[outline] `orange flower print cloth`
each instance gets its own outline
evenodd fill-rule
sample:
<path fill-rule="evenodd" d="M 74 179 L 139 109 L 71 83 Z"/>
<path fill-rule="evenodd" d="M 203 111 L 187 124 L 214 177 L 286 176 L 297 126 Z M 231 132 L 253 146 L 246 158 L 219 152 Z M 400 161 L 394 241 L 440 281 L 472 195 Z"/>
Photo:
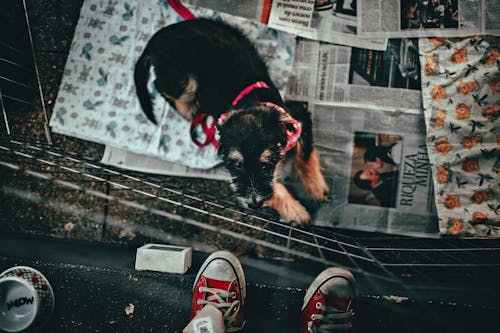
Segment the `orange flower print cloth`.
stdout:
<path fill-rule="evenodd" d="M 427 130 L 427 147 L 432 168 L 435 192 L 435 199 L 441 234 L 457 236 L 500 237 L 500 116 L 500 37 L 490 36 L 473 36 L 465 38 L 421 38 L 419 42 L 422 79 L 422 89 L 424 112 Z"/>

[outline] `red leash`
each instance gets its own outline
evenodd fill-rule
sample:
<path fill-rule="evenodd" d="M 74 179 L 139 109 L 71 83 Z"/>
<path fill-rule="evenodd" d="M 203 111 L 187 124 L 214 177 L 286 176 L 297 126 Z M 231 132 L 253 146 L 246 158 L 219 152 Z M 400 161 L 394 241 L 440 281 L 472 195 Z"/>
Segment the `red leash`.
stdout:
<path fill-rule="evenodd" d="M 217 150 L 219 145 L 215 137 L 216 131 L 215 121 L 209 126 L 207 122 L 209 115 L 204 113 L 200 113 L 195 116 L 191 122 L 190 133 L 192 141 L 199 147 L 204 147 L 212 143 Z M 188 9 L 184 6 L 180 0 L 167 0 L 170 7 L 184 20 L 189 20 L 197 17 Z M 196 129 L 199 125 L 204 133 L 205 133 L 206 137 L 204 141 L 200 141 L 197 134 Z"/>
<path fill-rule="evenodd" d="M 173 10 L 177 12 L 179 16 L 185 20 L 188 20 L 196 18 L 196 16 L 182 4 L 180 0 L 167 0 L 168 3 Z"/>
<path fill-rule="evenodd" d="M 216 127 L 216 120 L 212 119 L 211 125 L 208 121 L 210 116 L 205 113 L 199 113 L 192 119 L 190 130 L 191 140 L 199 147 L 204 147 L 211 144 L 218 150 L 219 148 L 219 143 L 216 137 L 217 128 Z M 302 129 L 300 123 L 291 117 L 294 130 L 285 129 L 287 137 L 287 144 L 285 148 L 285 152 L 291 149 L 296 145 L 297 141 L 301 134 Z M 185 20 L 189 20 L 197 17 L 188 9 L 184 6 L 180 0 L 167 0 L 170 6 L 179 16 Z M 248 86 L 239 93 L 233 101 L 231 105 L 234 106 L 249 93 L 255 89 L 262 88 L 270 88 L 264 81 L 258 81 Z M 264 102 L 261 104 L 277 109 L 279 112 L 286 113 L 284 109 L 274 103 Z M 196 128 L 200 126 L 205 135 L 205 141 L 199 141 Z M 227 113 L 223 113 L 217 121 L 223 123 L 227 118 Z"/>
<path fill-rule="evenodd" d="M 198 113 L 193 119 L 191 123 L 190 132 L 191 138 L 194 143 L 199 147 L 204 147 L 210 144 L 212 144 L 217 151 L 219 148 L 219 142 L 215 137 L 217 129 L 216 128 L 216 123 L 215 119 L 212 119 L 212 122 L 209 126 L 208 121 L 209 114 L 204 113 Z M 197 134 L 196 129 L 200 125 L 206 137 L 204 141 L 200 141 Z"/>

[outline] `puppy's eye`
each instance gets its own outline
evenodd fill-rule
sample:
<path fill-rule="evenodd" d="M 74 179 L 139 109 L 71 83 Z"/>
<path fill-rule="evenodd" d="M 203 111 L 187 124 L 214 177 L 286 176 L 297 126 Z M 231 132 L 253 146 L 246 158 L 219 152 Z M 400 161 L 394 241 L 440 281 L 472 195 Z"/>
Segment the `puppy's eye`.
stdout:
<path fill-rule="evenodd" d="M 264 171 L 271 170 L 273 167 L 274 166 L 269 163 L 261 163 L 261 169 Z"/>
<path fill-rule="evenodd" d="M 232 165 L 235 169 L 239 169 L 238 170 L 242 168 L 243 165 L 241 161 L 232 161 Z"/>

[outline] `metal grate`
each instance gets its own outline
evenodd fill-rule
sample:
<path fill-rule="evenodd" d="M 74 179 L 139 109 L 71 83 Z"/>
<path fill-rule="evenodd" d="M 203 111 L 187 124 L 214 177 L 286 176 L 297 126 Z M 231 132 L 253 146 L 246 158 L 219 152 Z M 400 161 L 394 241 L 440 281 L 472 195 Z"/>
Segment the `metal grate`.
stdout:
<path fill-rule="evenodd" d="M 0 39 L 0 105 L 3 121 L 1 128 L 9 135 L 18 131 L 26 135 L 26 130 L 30 130 L 30 134 L 34 136 L 38 133 L 43 133 L 42 139 L 50 143 L 52 142 L 51 134 L 48 125 L 49 116 L 46 106 L 33 44 L 29 17 L 25 0 L 21 1 L 7 0 L 2 2 L 1 19 L 3 32 Z M 34 109 L 38 110 L 28 124 L 21 129 L 12 125 L 26 122 L 29 111 Z M 16 33 L 7 33 L 10 31 L 16 31 Z M 38 126 L 42 131 L 37 131 Z"/>
<path fill-rule="evenodd" d="M 47 144 L 23 142 L 4 137 L 0 144 L 0 168 L 6 179 L 31 179 L 30 183 L 38 182 L 41 189 L 55 188 L 55 192 L 67 191 L 71 197 L 85 196 L 89 202 L 107 207 L 107 219 L 114 219 L 113 211 L 131 211 L 130 215 L 140 215 L 142 221 L 160 217 L 158 228 L 141 229 L 141 222 L 134 218 L 138 232 L 145 230 L 154 235 L 166 231 L 178 236 L 183 234 L 191 235 L 192 230 L 203 230 L 205 239 L 212 239 L 214 243 L 208 245 L 227 244 L 233 240 L 233 245 L 258 246 L 263 256 L 303 260 L 326 266 L 339 265 L 346 267 L 366 281 L 366 293 L 374 292 L 378 293 L 397 292 L 417 298 L 425 291 L 426 297 L 443 297 L 458 298 L 453 293 L 467 285 L 472 278 L 480 288 L 492 287 L 500 268 L 500 241 L 484 239 L 423 239 L 400 237 L 346 235 L 347 231 L 339 231 L 311 226 L 300 227 L 282 223 L 272 214 L 260 214 L 242 209 L 228 198 L 223 198 L 180 187 L 163 179 L 143 174 L 126 172 L 107 166 L 76 153 Z M 1 192 L 30 200 L 38 195 L 33 192 L 7 183 L 1 187 Z M 108 221 L 109 227 L 130 227 L 130 223 L 122 225 Z M 87 213 L 87 218 L 96 221 L 106 217 L 102 215 L 91 216 Z M 69 198 L 61 207 L 69 207 L 73 204 Z M 188 230 L 180 231 L 178 226 L 188 226 Z M 45 200 L 50 202 L 51 196 L 47 194 Z"/>
<path fill-rule="evenodd" d="M 0 142 L 0 165 L 25 177 L 33 177 L 40 181 L 48 182 L 53 186 L 61 187 L 163 217 L 171 221 L 186 223 L 195 227 L 222 234 L 281 252 L 286 255 L 300 257 L 327 265 L 342 264 L 359 273 L 372 274 L 377 277 L 392 279 L 377 263 L 375 259 L 360 246 L 355 240 L 320 228 L 312 227 L 306 229 L 282 223 L 272 214 L 260 214 L 244 210 L 229 200 L 191 190 L 180 188 L 174 184 L 165 183 L 161 179 L 135 173 L 129 173 L 109 167 L 77 154 L 59 149 L 54 146 L 39 143 L 33 144 L 7 139 Z"/>

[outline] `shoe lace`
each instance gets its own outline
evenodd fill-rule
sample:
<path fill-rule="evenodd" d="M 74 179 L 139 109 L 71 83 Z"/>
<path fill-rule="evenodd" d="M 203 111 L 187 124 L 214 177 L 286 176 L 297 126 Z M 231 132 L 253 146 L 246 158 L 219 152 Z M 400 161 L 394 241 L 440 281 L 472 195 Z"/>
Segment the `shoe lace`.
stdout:
<path fill-rule="evenodd" d="M 236 295 L 237 296 L 235 292 L 228 292 L 230 291 L 214 288 L 204 287 L 200 287 L 198 291 L 207 293 L 211 294 L 205 299 L 201 299 L 197 300 L 197 303 L 204 306 L 209 304 L 219 309 L 223 314 L 223 318 L 226 323 L 230 326 L 234 320 L 237 314 L 240 304 L 240 300 L 236 300 Z M 229 299 L 235 299 L 235 300 L 230 303 L 224 300 Z"/>
<path fill-rule="evenodd" d="M 311 321 L 308 322 L 308 331 L 312 333 L 330 333 L 336 330 L 346 330 L 352 328 L 352 323 L 350 319 L 354 316 L 354 311 L 351 309 L 347 311 L 337 309 L 337 308 L 324 305 L 318 302 L 316 305 L 317 308 L 323 310 L 324 314 L 315 314 L 311 315 Z M 343 323 L 336 322 L 340 319 L 346 319 Z M 317 322 L 313 321 L 316 319 L 320 320 Z M 348 308 L 349 308 L 351 304 L 349 301 Z"/>

